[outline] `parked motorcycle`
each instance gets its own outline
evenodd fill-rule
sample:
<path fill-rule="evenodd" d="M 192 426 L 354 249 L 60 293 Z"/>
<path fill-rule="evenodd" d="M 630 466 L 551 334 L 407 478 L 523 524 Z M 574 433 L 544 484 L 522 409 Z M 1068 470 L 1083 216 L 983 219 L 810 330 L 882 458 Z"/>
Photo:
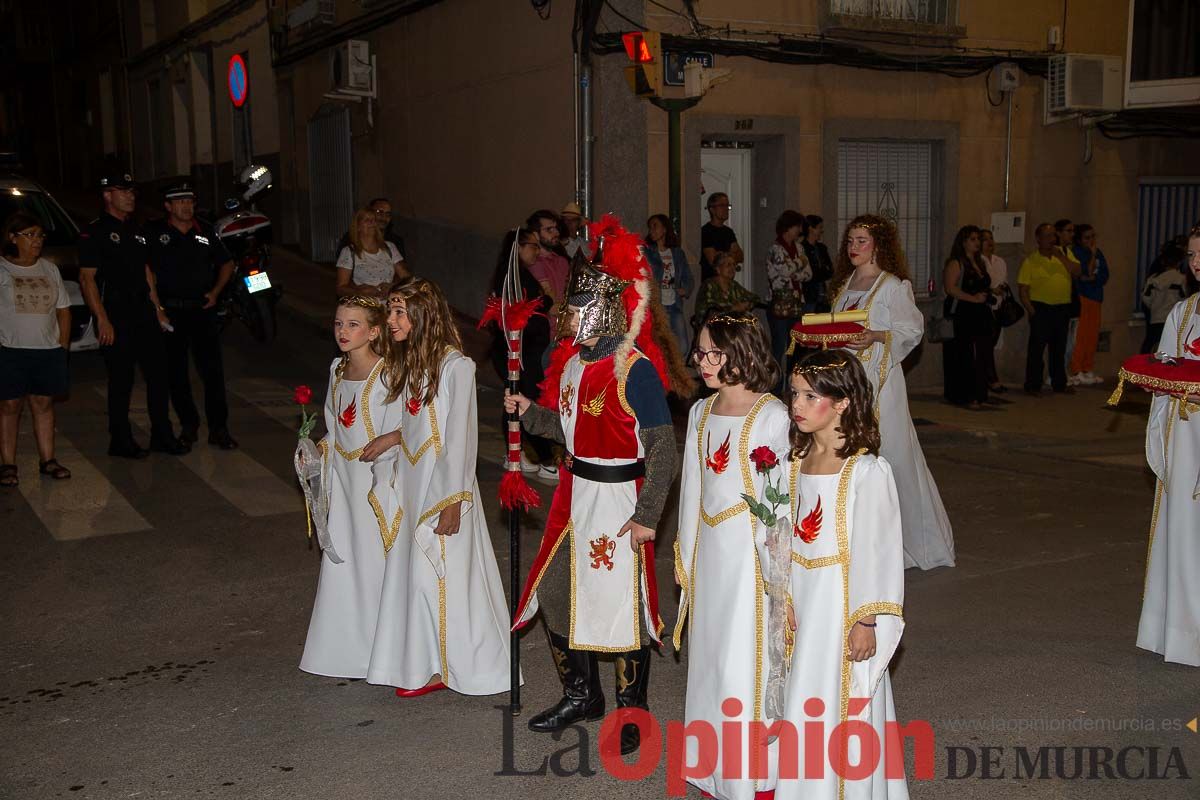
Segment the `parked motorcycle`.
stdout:
<path fill-rule="evenodd" d="M 235 269 L 234 274 L 223 292 L 218 305 L 218 313 L 224 327 L 235 316 L 246 324 L 254 338 L 261 343 L 271 341 L 276 335 L 276 305 L 282 293 L 281 287 L 272 283 L 269 273 L 271 260 L 270 249 L 273 239 L 271 220 L 255 207 L 251 199 L 271 187 L 272 175 L 266 167 L 250 165 L 240 173 L 237 184 L 240 196 L 226 200 L 224 206 L 227 213 L 214 224 L 215 232 L 232 255 Z"/>

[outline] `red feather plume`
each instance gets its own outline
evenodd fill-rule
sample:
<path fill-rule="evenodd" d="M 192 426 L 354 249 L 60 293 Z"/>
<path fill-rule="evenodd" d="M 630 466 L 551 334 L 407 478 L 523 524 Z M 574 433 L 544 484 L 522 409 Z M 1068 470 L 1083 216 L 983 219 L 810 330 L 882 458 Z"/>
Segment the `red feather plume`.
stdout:
<path fill-rule="evenodd" d="M 529 484 L 520 470 L 506 471 L 501 480 L 498 493 L 500 502 L 504 509 L 511 511 L 519 506 L 524 512 L 541 506 L 541 497 Z"/>
<path fill-rule="evenodd" d="M 554 345 L 544 379 L 539 385 L 540 395 L 537 403 L 558 413 L 558 403 L 561 378 L 567 363 L 580 349 L 570 338 L 562 338 Z"/>
<path fill-rule="evenodd" d="M 481 330 L 492 323 L 504 330 L 506 320 L 508 330 L 515 331 L 522 331 L 531 318 L 537 314 L 541 302 L 541 298 L 529 299 L 523 299 L 504 308 L 500 297 L 493 295 L 486 300 L 484 311 L 477 326 Z"/>

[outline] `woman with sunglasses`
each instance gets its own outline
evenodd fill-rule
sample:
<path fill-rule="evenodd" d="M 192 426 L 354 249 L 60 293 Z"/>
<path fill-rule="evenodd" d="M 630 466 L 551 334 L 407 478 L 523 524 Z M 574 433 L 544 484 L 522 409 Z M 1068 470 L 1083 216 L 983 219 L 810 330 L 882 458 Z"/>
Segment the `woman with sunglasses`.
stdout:
<path fill-rule="evenodd" d="M 67 349 L 70 335 L 69 301 L 57 266 L 40 256 L 46 237 L 41 221 L 20 210 L 9 217 L 0 236 L 3 256 L 0 260 L 0 487 L 16 487 L 19 481 L 15 457 L 20 414 L 26 400 L 30 406 L 41 474 L 59 480 L 69 478 L 72 474 L 54 458 L 54 398 L 68 391 Z"/>

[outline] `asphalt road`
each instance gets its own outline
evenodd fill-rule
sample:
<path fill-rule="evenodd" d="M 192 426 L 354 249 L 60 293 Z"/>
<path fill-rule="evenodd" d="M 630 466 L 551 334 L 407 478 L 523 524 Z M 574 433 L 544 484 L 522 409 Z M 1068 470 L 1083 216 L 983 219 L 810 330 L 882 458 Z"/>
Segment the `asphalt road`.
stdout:
<path fill-rule="evenodd" d="M 0 798 L 476 798 L 656 798 L 665 796 L 664 761 L 642 782 L 618 782 L 598 760 L 594 723 L 554 739 L 525 730 L 528 715 L 557 699 L 558 685 L 539 627 L 523 638 L 525 713 L 514 720 L 504 713 L 504 696 L 479 698 L 445 693 L 401 701 L 386 688 L 307 675 L 297 669 L 318 572 L 318 553 L 310 545 L 290 463 L 297 421 L 290 387 L 310 383 L 320 398 L 333 344 L 309 326 L 284 317 L 278 342 L 263 347 L 234 327 L 226 340 L 233 432 L 243 447 L 231 454 L 200 445 L 191 456 L 130 462 L 107 458 L 102 366 L 95 352 L 73 357 L 73 395 L 60 409 L 60 457 L 76 477 L 58 485 L 37 478 L 27 422 L 21 443 L 22 487 L 0 493 Z M 933 780 L 910 780 L 913 798 L 1183 798 L 1200 796 L 1200 737 L 1184 726 L 1200 713 L 1199 673 L 1134 648 L 1153 488 L 1141 463 L 1145 403 L 1138 397 L 1121 412 L 1103 411 L 1104 391 L 1035 401 L 1024 397 L 994 411 L 968 414 L 919 396 L 914 403 L 920 433 L 956 531 L 957 568 L 908 573 L 905 639 L 892 671 L 900 718 L 931 721 L 935 737 Z M 481 388 L 480 477 L 507 590 L 507 533 L 494 498 L 501 451 L 494 389 Z M 654 665 L 650 705 L 660 719 L 681 719 L 688 659 L 668 650 Z M 1101 749 L 1129 748 L 1125 773 L 1147 769 L 1152 747 L 1162 780 L 1106 778 Z M 1015 778 L 1020 748 L 1045 748 L 1049 778 Z M 531 558 L 543 518 L 535 514 L 525 526 L 524 554 Z M 661 526 L 660 552 L 670 553 L 674 517 Z M 663 617 L 672 625 L 676 614 L 674 592 L 665 591 Z M 668 560 L 659 558 L 659 586 L 673 587 Z M 1077 752 L 1082 752 L 1083 777 L 1070 781 Z"/>

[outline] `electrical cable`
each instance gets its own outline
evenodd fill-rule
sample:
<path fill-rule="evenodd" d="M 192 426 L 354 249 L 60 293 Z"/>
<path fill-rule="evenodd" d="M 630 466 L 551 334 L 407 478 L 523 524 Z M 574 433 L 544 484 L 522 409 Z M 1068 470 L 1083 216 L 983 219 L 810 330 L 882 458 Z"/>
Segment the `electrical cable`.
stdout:
<path fill-rule="evenodd" d="M 992 73 L 990 70 L 984 74 L 985 81 L 985 91 L 989 105 L 993 107 L 997 107 L 1003 104 L 1004 100 L 1004 94 L 1002 90 L 1001 94 L 1001 99 L 997 102 L 992 102 L 990 86 L 990 80 Z"/>

